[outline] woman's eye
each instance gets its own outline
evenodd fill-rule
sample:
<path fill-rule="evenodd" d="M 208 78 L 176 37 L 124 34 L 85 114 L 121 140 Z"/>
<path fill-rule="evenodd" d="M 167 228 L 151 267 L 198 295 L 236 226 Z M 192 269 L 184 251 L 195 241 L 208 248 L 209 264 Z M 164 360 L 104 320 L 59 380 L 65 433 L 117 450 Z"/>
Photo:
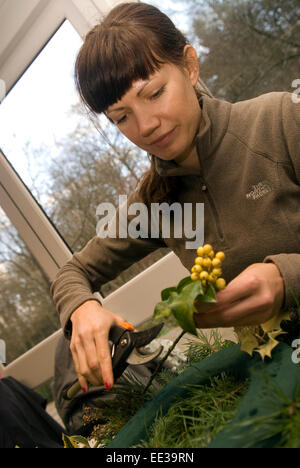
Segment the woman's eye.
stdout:
<path fill-rule="evenodd" d="M 161 88 L 156 92 L 152 95 L 150 99 L 154 99 L 157 98 L 162 95 L 165 89 L 164 85 L 162 88 Z"/>
<path fill-rule="evenodd" d="M 127 116 L 126 115 L 124 116 L 120 119 L 116 121 L 117 126 L 118 125 L 124 122 L 125 122 Z"/>

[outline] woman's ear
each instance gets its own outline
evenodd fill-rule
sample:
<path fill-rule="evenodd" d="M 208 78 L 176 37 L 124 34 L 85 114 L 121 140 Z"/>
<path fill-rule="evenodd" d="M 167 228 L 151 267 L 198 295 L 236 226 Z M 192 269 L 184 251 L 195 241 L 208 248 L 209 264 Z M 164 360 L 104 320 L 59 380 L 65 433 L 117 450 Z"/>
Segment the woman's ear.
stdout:
<path fill-rule="evenodd" d="M 193 86 L 195 86 L 198 81 L 199 75 L 199 65 L 198 60 L 197 53 L 195 49 L 192 45 L 186 45 L 184 49 L 183 56 L 184 54 L 184 67 L 187 73 L 189 78 L 192 85 Z"/>

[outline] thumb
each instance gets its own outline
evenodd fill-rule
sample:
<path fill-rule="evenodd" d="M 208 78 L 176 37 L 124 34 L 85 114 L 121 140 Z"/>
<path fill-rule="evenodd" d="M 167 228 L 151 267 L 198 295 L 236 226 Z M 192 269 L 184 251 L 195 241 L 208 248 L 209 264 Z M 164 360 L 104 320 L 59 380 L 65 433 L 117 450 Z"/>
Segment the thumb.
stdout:
<path fill-rule="evenodd" d="M 130 330 L 134 330 L 134 326 L 130 323 L 123 317 L 119 315 L 115 315 L 116 324 L 122 327 Z"/>

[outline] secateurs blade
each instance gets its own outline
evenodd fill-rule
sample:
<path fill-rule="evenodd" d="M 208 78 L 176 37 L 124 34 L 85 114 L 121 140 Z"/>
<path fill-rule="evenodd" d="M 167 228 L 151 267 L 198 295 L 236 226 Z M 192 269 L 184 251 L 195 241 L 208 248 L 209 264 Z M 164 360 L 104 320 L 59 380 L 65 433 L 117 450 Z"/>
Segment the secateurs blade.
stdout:
<path fill-rule="evenodd" d="M 148 363 L 160 355 L 163 349 L 162 346 L 154 352 L 146 354 L 142 352 L 141 348 L 149 344 L 152 340 L 156 338 L 164 325 L 163 323 L 157 325 L 146 330 L 137 332 L 132 325 L 126 322 L 123 322 L 118 325 L 113 326 L 110 331 L 109 338 L 111 349 L 112 366 L 115 381 L 122 375 L 128 365 L 139 365 Z M 75 397 L 81 389 L 78 379 L 72 384 L 63 390 L 63 397 L 68 400 L 69 400 Z"/>

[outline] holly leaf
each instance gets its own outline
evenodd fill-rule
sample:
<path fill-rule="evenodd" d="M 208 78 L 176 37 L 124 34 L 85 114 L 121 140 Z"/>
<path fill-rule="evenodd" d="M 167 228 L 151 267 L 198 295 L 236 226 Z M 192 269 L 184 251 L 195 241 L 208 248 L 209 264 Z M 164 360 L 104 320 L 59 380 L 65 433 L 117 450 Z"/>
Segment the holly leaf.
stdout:
<path fill-rule="evenodd" d="M 274 339 L 279 335 L 283 333 L 283 331 L 281 330 L 278 330 L 268 333 L 269 340 L 266 344 L 259 346 L 259 348 L 255 350 L 255 351 L 259 353 L 263 361 L 266 357 L 272 358 L 271 357 L 272 350 L 280 343 Z"/>
<path fill-rule="evenodd" d="M 259 344 L 257 339 L 254 334 L 255 332 L 255 327 L 251 326 L 245 326 L 243 327 L 235 327 L 234 330 L 241 344 L 241 350 L 246 352 L 251 356 L 252 356 L 255 349 L 256 348 L 257 348 Z"/>
<path fill-rule="evenodd" d="M 279 330 L 281 329 L 280 325 L 282 321 L 286 320 L 290 320 L 290 313 L 286 311 L 281 311 L 268 321 L 261 325 L 261 328 L 267 333 L 271 332 L 275 330 Z"/>

